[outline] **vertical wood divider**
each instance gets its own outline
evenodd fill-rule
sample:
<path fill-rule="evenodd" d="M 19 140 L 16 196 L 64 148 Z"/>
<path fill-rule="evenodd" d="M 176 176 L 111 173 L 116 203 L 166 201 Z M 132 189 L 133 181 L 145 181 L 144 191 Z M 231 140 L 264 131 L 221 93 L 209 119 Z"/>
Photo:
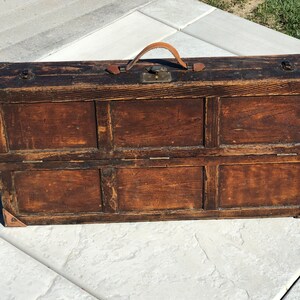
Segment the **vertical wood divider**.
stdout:
<path fill-rule="evenodd" d="M 220 145 L 219 139 L 220 119 L 220 97 L 210 97 L 205 99 L 205 121 L 204 140 L 205 148 L 218 148 Z M 219 186 L 219 166 L 206 165 L 204 168 L 204 203 L 203 208 L 206 210 L 213 210 L 218 208 Z"/>
<path fill-rule="evenodd" d="M 4 118 L 4 113 L 1 104 L 0 109 L 0 152 L 5 153 L 3 152 L 8 152 L 8 142 L 7 135 Z"/>
<path fill-rule="evenodd" d="M 113 134 L 112 130 L 111 109 L 111 105 L 110 101 L 104 101 L 102 102 L 96 101 L 96 110 L 98 133 L 98 147 L 100 152 L 106 152 L 107 154 L 112 153 L 113 149 Z"/>
<path fill-rule="evenodd" d="M 1 198 L 3 207 L 5 207 L 10 213 L 15 215 L 19 213 L 17 201 L 15 192 L 13 175 L 14 176 L 12 171 L 3 171 L 5 172 L 1 172 L 0 188 L 1 194 Z"/>
<path fill-rule="evenodd" d="M 117 169 L 113 168 L 108 167 L 110 168 L 102 168 L 101 171 L 101 177 L 100 175 L 101 181 L 102 200 L 103 208 L 103 212 L 117 212 L 119 209 L 118 197 L 117 192 L 117 185 L 116 170 Z"/>

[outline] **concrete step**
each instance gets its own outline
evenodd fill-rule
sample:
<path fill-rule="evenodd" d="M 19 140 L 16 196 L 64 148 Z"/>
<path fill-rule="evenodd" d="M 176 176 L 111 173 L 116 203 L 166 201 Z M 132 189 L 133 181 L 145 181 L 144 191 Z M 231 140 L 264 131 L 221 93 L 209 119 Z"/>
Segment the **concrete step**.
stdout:
<path fill-rule="evenodd" d="M 216 10 L 184 28 L 183 31 L 193 36 L 208 42 L 216 46 L 238 55 L 254 55 L 291 54 L 300 53 L 300 40 L 270 29 L 255 23 L 220 10 Z"/>
<path fill-rule="evenodd" d="M 37 15 L 23 23 L 0 33 L 0 61 L 24 61 L 33 60 L 43 55 L 61 47 L 90 33 L 103 27 L 121 17 L 131 12 L 135 9 L 150 2 L 150 0 L 129 0 L 125 2 L 118 0 L 104 0 L 99 2 L 98 0 L 72 1 L 68 5 L 52 9 L 51 2 L 55 8 L 54 1 L 49 1 L 50 5 L 48 11 Z M 31 9 L 39 10 L 36 6 L 32 5 Z M 28 7 L 27 15 L 29 15 L 29 9 Z M 20 13 L 17 9 L 16 13 Z"/>

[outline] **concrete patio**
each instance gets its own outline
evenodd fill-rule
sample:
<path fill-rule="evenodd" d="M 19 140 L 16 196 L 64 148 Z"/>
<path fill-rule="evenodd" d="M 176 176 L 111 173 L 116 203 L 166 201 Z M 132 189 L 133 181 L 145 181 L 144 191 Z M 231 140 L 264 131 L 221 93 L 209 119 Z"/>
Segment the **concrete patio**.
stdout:
<path fill-rule="evenodd" d="M 0 225 L 0 270 L 2 277 L 0 282 L 1 300 L 16 299 L 57 299 L 162 300 L 251 299 L 300 300 L 300 280 L 293 285 L 300 275 L 300 220 L 291 218 L 273 219 L 224 220 L 81 225 L 63 226 L 36 226 L 24 228 L 5 228 Z M 288 36 L 222 11 L 195 0 L 168 0 L 164 1 L 132 0 L 127 1 L 115 0 L 70 0 L 64 1 L 50 0 L 0 1 L 0 61 L 60 61 L 83 60 L 132 59 L 144 46 L 157 41 L 165 41 L 176 47 L 182 57 L 254 55 L 300 53 L 300 40 Z M 168 51 L 156 50 L 144 56 L 149 58 L 160 57 L 170 57 Z"/>

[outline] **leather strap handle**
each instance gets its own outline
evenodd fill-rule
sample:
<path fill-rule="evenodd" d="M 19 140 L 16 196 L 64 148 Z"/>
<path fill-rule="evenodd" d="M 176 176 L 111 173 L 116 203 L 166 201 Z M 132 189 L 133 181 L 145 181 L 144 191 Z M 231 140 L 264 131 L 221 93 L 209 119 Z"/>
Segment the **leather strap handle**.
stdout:
<path fill-rule="evenodd" d="M 167 49 L 174 57 L 177 61 L 179 65 L 183 67 L 185 69 L 187 69 L 187 65 L 181 58 L 178 52 L 174 47 L 167 43 L 161 42 L 157 42 L 149 45 L 142 50 L 131 62 L 126 65 L 125 70 L 128 71 L 140 60 L 143 55 L 150 51 L 154 49 L 160 48 Z"/>
<path fill-rule="evenodd" d="M 154 49 L 161 48 L 166 49 L 171 52 L 171 53 L 177 61 L 177 62 L 180 66 L 186 70 L 191 69 L 194 71 L 201 71 L 205 68 L 204 64 L 200 63 L 195 63 L 190 67 L 182 60 L 178 52 L 174 47 L 167 43 L 163 42 L 158 42 L 150 44 L 146 47 L 131 61 L 124 68 L 123 66 L 121 70 L 126 72 L 130 70 L 141 58 L 144 54 Z M 106 70 L 110 73 L 116 75 L 120 73 L 121 72 L 120 68 L 122 67 L 116 65 L 109 65 Z"/>

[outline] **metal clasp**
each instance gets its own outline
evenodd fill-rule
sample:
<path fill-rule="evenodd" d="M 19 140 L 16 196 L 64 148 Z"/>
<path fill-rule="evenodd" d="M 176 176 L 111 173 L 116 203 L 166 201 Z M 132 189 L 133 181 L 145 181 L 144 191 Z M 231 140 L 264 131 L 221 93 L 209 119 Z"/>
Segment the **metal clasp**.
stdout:
<path fill-rule="evenodd" d="M 171 74 L 172 73 L 168 72 L 167 68 L 162 66 L 152 66 L 146 68 L 147 72 L 142 73 L 141 76 L 141 82 L 144 83 L 156 83 L 171 82 L 172 79 Z"/>

